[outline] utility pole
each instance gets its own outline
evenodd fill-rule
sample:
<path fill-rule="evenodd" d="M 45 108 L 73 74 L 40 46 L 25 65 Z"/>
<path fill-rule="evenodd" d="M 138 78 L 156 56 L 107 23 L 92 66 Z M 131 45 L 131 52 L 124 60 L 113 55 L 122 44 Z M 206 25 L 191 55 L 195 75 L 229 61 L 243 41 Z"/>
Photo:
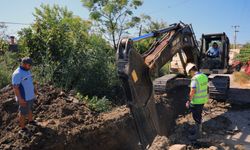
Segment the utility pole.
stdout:
<path fill-rule="evenodd" d="M 236 50 L 236 42 L 237 36 L 237 32 L 238 32 L 240 31 L 236 29 L 240 27 L 239 25 L 235 25 L 231 27 L 234 28 L 234 47 Z"/>
<path fill-rule="evenodd" d="M 139 36 L 141 36 L 142 30 L 142 25 L 140 25 L 139 32 Z"/>

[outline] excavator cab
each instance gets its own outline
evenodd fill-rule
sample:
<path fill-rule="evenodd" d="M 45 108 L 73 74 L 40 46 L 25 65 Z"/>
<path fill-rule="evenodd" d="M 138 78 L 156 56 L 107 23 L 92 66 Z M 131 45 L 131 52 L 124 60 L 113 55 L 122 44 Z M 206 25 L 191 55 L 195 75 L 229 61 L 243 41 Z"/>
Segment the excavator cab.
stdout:
<path fill-rule="evenodd" d="M 199 64 L 198 68 L 199 67 L 200 71 L 208 75 L 209 81 L 209 95 L 211 99 L 222 100 L 226 100 L 228 97 L 228 93 L 230 84 L 230 80 L 229 75 L 225 74 L 229 72 L 229 50 L 230 46 L 229 39 L 225 33 L 223 32 L 224 33 L 207 34 L 203 34 L 201 40 L 200 55 Z M 217 49 L 219 52 L 218 56 L 212 58 L 209 54 L 211 48 L 212 50 L 214 43 L 216 43 L 218 47 Z"/>
<path fill-rule="evenodd" d="M 200 56 L 201 56 L 200 59 L 199 67 L 202 72 L 209 75 L 210 74 L 224 74 L 228 72 L 228 68 L 229 64 L 228 65 L 229 59 L 229 46 L 230 46 L 228 37 L 227 36 L 225 33 L 217 33 L 215 34 L 203 34 L 201 39 Z M 215 53 L 214 51 L 215 49 L 218 51 L 218 55 L 214 54 L 211 54 L 211 51 Z M 217 48 L 216 46 L 217 44 Z"/>

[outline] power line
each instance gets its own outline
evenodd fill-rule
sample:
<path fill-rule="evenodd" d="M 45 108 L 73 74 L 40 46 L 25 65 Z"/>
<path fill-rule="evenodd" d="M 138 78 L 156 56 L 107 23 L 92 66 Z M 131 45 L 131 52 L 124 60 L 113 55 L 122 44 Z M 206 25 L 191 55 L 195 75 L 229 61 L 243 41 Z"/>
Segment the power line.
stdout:
<path fill-rule="evenodd" d="M 234 28 L 234 47 L 236 50 L 236 44 L 237 36 L 237 32 L 238 32 L 240 31 L 236 29 L 240 27 L 239 25 L 233 25 L 232 28 Z"/>
<path fill-rule="evenodd" d="M 23 25 L 30 25 L 32 24 L 25 23 L 11 22 L 0 21 L 0 24 L 10 24 Z"/>

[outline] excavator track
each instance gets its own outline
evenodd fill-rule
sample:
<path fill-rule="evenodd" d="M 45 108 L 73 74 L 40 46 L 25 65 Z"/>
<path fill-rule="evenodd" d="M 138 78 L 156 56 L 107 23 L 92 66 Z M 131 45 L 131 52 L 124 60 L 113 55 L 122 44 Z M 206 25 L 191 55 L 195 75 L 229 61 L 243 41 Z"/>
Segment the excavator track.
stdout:
<path fill-rule="evenodd" d="M 211 99 L 220 100 L 226 100 L 228 98 L 228 94 L 230 85 L 230 77 L 226 75 L 220 74 L 222 75 L 218 74 L 214 74 L 209 76 L 209 96 Z"/>
<path fill-rule="evenodd" d="M 165 93 L 168 91 L 169 91 L 174 88 L 180 86 L 188 86 L 190 83 L 190 79 L 188 78 L 180 77 L 176 74 L 168 74 L 166 75 L 165 75 L 159 78 L 156 78 L 153 82 L 154 89 L 156 94 L 160 94 Z"/>

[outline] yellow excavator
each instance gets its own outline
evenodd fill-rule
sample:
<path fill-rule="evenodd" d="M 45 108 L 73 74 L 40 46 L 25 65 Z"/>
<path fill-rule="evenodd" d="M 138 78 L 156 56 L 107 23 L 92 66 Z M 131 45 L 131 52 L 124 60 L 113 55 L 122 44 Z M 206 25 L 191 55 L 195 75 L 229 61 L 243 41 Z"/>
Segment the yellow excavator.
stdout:
<path fill-rule="evenodd" d="M 160 123 L 158 111 L 157 111 L 155 106 L 154 95 L 155 89 L 158 91 L 164 91 L 167 85 L 171 85 L 167 83 L 178 76 L 170 75 L 163 78 L 158 79 L 154 86 L 151 78 L 153 74 L 157 71 L 175 56 L 177 53 L 182 57 L 181 51 L 183 51 L 188 58 L 186 62 L 182 61 L 183 69 L 188 62 L 198 64 L 199 52 L 196 40 L 191 26 L 183 23 L 177 23 L 179 24 L 174 24 L 167 28 L 157 31 L 135 38 L 130 39 L 126 38 L 122 39 L 119 43 L 117 53 L 117 59 L 118 75 L 122 82 L 123 87 L 126 95 L 127 103 L 131 111 L 132 116 L 134 117 L 135 123 L 142 147 L 145 148 L 149 145 L 157 134 L 162 135 L 164 124 Z M 140 40 L 153 37 L 157 37 L 156 40 L 145 53 L 140 54 L 133 48 L 133 43 Z"/>
<path fill-rule="evenodd" d="M 195 63 L 199 68 L 201 59 L 204 57 L 201 52 L 191 25 L 180 23 L 173 24 L 166 28 L 134 38 L 124 38 L 119 41 L 116 57 L 118 73 L 120 79 L 126 96 L 126 102 L 131 111 L 142 148 L 145 149 L 151 144 L 156 135 L 164 135 L 166 126 L 159 116 L 163 116 L 158 113 L 166 113 L 163 115 L 168 115 L 166 112 L 159 112 L 157 109 L 154 97 L 155 93 L 163 93 L 178 85 L 188 85 L 190 81 L 184 69 L 179 69 L 175 70 L 175 74 L 171 74 L 156 78 L 153 82 L 152 76 L 162 68 L 166 63 L 171 61 L 174 57 L 178 56 L 181 68 L 185 68 L 187 63 Z M 136 42 L 148 38 L 155 38 L 155 40 L 150 47 L 145 53 L 141 54 L 137 52 L 133 45 Z"/>

